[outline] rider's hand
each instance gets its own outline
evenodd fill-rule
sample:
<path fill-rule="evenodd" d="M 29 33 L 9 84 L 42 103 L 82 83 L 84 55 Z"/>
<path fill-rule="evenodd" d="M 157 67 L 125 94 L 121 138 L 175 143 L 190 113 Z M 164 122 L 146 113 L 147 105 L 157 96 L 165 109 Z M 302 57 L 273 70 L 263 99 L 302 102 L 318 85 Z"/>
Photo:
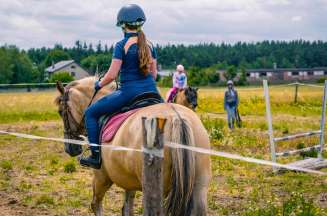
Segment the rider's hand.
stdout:
<path fill-rule="evenodd" d="M 96 81 L 95 84 L 94 88 L 96 92 L 100 90 L 102 87 L 100 84 L 100 81 Z"/>

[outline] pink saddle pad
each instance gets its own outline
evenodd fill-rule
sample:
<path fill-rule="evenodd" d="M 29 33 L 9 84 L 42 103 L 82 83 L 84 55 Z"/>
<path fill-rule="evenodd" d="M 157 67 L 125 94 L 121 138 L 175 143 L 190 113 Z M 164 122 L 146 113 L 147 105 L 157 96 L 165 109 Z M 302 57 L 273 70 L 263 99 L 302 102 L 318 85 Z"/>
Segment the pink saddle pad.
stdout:
<path fill-rule="evenodd" d="M 140 109 L 134 109 L 127 112 L 121 113 L 120 113 L 112 117 L 105 125 L 102 130 L 102 134 L 101 139 L 102 142 L 110 142 L 114 137 L 116 133 L 120 127 L 124 122 L 126 119 L 139 110 Z"/>

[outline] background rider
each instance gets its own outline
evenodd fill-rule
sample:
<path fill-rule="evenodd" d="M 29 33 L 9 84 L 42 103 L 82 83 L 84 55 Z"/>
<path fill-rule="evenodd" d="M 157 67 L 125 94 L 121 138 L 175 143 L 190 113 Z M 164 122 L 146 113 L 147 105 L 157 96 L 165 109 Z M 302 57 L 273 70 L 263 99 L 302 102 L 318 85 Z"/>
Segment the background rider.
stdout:
<path fill-rule="evenodd" d="M 178 90 L 183 89 L 185 89 L 187 86 L 187 77 L 184 68 L 184 66 L 180 64 L 178 66 L 177 64 L 176 70 L 173 75 L 173 87 L 170 91 L 168 95 L 167 103 L 168 102 L 172 102 L 174 98 L 174 97 L 178 91 Z"/>

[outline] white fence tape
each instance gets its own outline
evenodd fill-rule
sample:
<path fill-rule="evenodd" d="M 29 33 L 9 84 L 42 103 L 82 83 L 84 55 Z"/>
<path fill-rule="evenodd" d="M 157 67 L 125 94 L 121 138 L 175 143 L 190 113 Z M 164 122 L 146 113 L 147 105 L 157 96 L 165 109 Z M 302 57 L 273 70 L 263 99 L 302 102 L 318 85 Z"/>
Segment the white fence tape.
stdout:
<path fill-rule="evenodd" d="M 305 83 L 293 82 L 295 83 L 285 84 L 289 86 L 294 85 L 298 85 L 312 87 L 324 88 L 324 86 L 322 85 L 309 84 Z"/>
<path fill-rule="evenodd" d="M 270 166 L 287 169 L 297 171 L 316 174 L 321 175 L 327 175 L 326 173 L 319 171 L 304 168 L 288 165 L 277 163 L 270 161 L 248 157 L 230 153 L 217 151 L 209 149 L 199 148 L 200 147 L 187 146 L 176 143 L 169 142 L 165 142 L 165 146 L 172 148 L 176 148 L 189 150 L 195 152 L 205 154 L 222 157 L 225 158 L 238 160 L 253 163 Z M 0 134 L 5 134 L 23 138 L 38 140 L 45 140 L 52 141 L 69 143 L 79 145 L 100 146 L 103 148 L 109 148 L 113 150 L 120 151 L 129 151 L 144 152 L 144 149 L 135 149 L 122 146 L 101 145 L 95 144 L 90 144 L 85 141 L 76 140 L 72 139 L 54 138 L 44 137 L 27 134 L 12 132 L 4 131 L 0 130 Z"/>
<path fill-rule="evenodd" d="M 297 85 L 302 86 L 314 87 L 318 88 L 322 88 L 325 86 L 321 85 L 305 83 L 296 82 L 292 82 L 292 83 L 285 84 L 281 84 L 271 85 L 271 88 L 277 88 L 288 87 Z M 238 87 L 239 92 L 248 90 L 250 91 L 255 90 L 261 90 L 264 88 L 260 87 Z"/>
<path fill-rule="evenodd" d="M 27 134 L 13 132 L 9 132 L 0 130 L 0 134 L 6 134 L 18 137 L 36 140 L 44 140 L 51 141 L 68 143 L 77 145 L 88 146 L 100 146 L 97 144 L 92 144 L 85 141 L 71 139 L 57 138 L 45 137 Z M 123 151 L 131 151 L 144 152 L 140 149 L 135 149 L 122 146 L 114 146 L 108 145 L 104 145 L 101 147 L 111 148 L 112 150 Z"/>

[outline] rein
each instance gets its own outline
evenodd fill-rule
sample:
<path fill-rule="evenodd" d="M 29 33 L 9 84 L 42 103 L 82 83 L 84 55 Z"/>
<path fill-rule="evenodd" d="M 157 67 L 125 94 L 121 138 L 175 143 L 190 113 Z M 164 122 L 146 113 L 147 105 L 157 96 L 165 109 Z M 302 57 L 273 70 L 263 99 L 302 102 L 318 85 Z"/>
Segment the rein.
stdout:
<path fill-rule="evenodd" d="M 83 114 L 81 122 L 78 123 L 74 117 L 73 116 L 68 105 L 69 97 L 69 91 L 70 89 L 65 87 L 64 90 L 65 90 L 63 95 L 64 107 L 64 111 L 62 115 L 62 116 L 64 123 L 64 134 L 72 135 L 73 137 L 78 138 L 85 132 L 84 122 L 85 118 L 85 112 L 83 112 Z M 77 130 L 75 131 L 71 130 L 71 124 L 70 126 L 69 116 L 77 127 Z M 94 99 L 98 92 L 99 91 L 95 91 L 92 96 L 87 108 L 91 105 Z M 104 76 L 104 74 L 102 74 L 99 78 L 99 82 Z"/>
<path fill-rule="evenodd" d="M 74 137 L 77 138 L 85 131 L 84 124 L 85 114 L 84 112 L 82 118 L 81 122 L 77 122 L 77 121 L 73 116 L 71 112 L 69 105 L 68 107 L 69 95 L 69 88 L 65 88 L 65 90 L 63 96 L 63 101 L 64 113 L 63 111 L 62 116 L 64 123 L 64 132 L 65 136 L 66 134 Z M 92 103 L 98 91 L 95 91 L 87 107 L 89 107 Z M 72 120 L 77 127 L 76 131 L 71 129 L 71 124 L 70 120 Z"/>

